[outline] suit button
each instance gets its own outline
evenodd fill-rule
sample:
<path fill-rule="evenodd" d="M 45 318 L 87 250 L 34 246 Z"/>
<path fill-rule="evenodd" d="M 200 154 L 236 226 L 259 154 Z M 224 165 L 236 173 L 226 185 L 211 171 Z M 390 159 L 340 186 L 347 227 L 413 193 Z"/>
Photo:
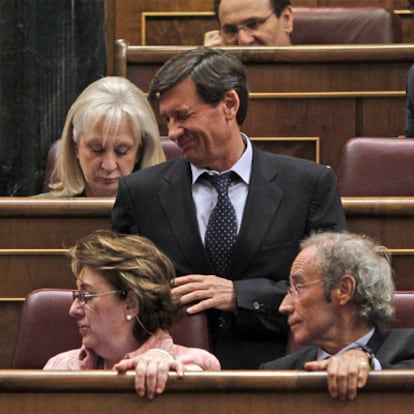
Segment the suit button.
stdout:
<path fill-rule="evenodd" d="M 256 301 L 254 303 L 253 301 L 253 306 L 254 310 L 259 310 L 261 307 L 260 303 Z"/>
<path fill-rule="evenodd" d="M 225 318 L 222 316 L 221 315 L 218 319 L 218 327 L 220 328 L 224 328 L 224 327 L 226 324 Z"/>

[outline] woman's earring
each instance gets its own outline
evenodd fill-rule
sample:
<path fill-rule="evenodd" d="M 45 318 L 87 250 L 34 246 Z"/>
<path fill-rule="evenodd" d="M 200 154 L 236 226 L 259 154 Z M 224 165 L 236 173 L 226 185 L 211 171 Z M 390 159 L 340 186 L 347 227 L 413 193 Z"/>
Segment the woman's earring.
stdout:
<path fill-rule="evenodd" d="M 132 320 L 133 317 L 131 315 L 127 315 L 126 318 L 128 321 Z"/>

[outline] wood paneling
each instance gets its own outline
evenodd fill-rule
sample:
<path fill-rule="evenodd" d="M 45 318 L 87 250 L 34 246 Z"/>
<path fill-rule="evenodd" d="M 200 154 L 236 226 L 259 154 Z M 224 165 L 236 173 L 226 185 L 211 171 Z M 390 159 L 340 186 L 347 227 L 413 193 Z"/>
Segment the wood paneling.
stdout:
<path fill-rule="evenodd" d="M 242 129 L 251 136 L 316 136 L 320 138 L 321 162 L 337 170 L 342 147 L 347 140 L 355 136 L 396 137 L 403 134 L 405 127 L 405 84 L 406 74 L 414 59 L 414 45 L 387 45 L 379 46 L 369 45 L 343 46 L 313 46 L 270 48 L 230 48 L 226 49 L 240 58 L 246 67 L 250 90 L 250 98 L 248 115 Z M 146 92 L 157 69 L 171 57 L 189 48 L 183 47 L 147 47 L 128 45 L 120 40 L 117 44 L 117 74 L 128 78 Z M 166 127 L 158 116 L 162 136 L 167 134 Z"/>
<path fill-rule="evenodd" d="M 22 371 L 5 370 L 0 372 L 0 411 L 6 413 L 25 413 L 38 414 L 64 412 L 75 414 L 106 414 L 165 413 L 234 414 L 249 413 L 330 414 L 336 412 L 343 414 L 363 414 L 370 412 L 377 414 L 410 413 L 414 402 L 414 370 L 389 370 L 370 373 L 366 387 L 358 392 L 358 397 L 353 401 L 339 401 L 328 396 L 325 372 L 263 371 L 242 371 L 200 372 L 186 373 L 183 379 L 177 379 L 175 373 L 170 373 L 165 393 L 151 400 L 137 396 L 134 389 L 134 371 L 119 376 L 116 371 L 50 372 L 26 370 Z"/>
<path fill-rule="evenodd" d="M 13 198 L 0 198 L 0 273 L 1 277 L 0 292 L 0 330 L 2 334 L 2 346 L 0 350 L 0 368 L 10 367 L 23 299 L 30 291 L 40 288 L 73 288 L 74 284 L 68 259 L 62 246 L 69 247 L 78 239 L 93 230 L 103 228 L 110 228 L 110 216 L 113 203 L 113 199 L 88 199 L 84 198 L 60 199 Z M 397 290 L 414 290 L 414 278 L 411 273 L 414 266 L 414 197 L 374 198 L 354 198 L 348 197 L 342 199 L 350 231 L 367 234 L 389 249 L 392 256 Z"/>
<path fill-rule="evenodd" d="M 115 3 L 115 17 L 113 22 L 114 28 L 112 29 L 116 39 L 122 38 L 127 40 L 133 44 L 142 44 L 142 13 L 148 12 L 212 12 L 213 8 L 213 0 L 178 0 L 174 1 L 168 0 L 144 1 L 127 0 L 117 0 Z M 295 0 L 291 3 L 298 7 L 362 7 L 366 6 L 379 7 L 383 7 L 397 11 L 407 11 L 407 4 L 406 0 Z M 403 19 L 404 42 L 414 42 L 413 31 L 414 21 L 411 14 L 407 14 Z M 204 33 L 204 29 L 214 24 L 214 19 L 204 28 L 205 20 L 196 22 L 200 24 L 200 28 Z M 202 44 L 202 35 L 193 35 L 196 39 L 189 44 Z M 150 29 L 150 36 L 157 36 L 156 30 Z M 200 34 L 200 29 L 195 32 Z M 178 30 L 175 26 L 174 30 Z"/>

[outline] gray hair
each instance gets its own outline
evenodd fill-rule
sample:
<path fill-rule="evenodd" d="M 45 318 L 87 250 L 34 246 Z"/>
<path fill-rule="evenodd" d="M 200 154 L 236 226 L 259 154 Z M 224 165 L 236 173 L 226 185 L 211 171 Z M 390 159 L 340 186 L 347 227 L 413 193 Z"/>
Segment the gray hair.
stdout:
<path fill-rule="evenodd" d="M 370 325 L 380 327 L 391 321 L 394 315 L 394 308 L 392 303 L 394 294 L 394 285 L 389 256 L 384 246 L 377 245 L 373 240 L 364 235 L 359 235 L 347 232 L 325 232 L 311 235 L 300 244 L 302 249 L 311 245 L 316 246 L 321 262 L 321 270 L 326 299 L 330 301 L 330 292 L 338 283 L 343 275 L 352 275 L 356 282 L 356 289 L 352 301 L 357 311 L 359 317 Z"/>

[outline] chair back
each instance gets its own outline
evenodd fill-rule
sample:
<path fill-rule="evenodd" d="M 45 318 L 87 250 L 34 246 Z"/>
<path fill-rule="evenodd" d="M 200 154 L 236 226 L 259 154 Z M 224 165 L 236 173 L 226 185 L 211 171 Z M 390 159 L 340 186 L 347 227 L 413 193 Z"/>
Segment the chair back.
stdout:
<path fill-rule="evenodd" d="M 379 7 L 294 7 L 294 29 L 291 36 L 292 44 L 345 44 L 378 43 L 401 43 L 403 38 L 401 18 L 392 11 Z"/>
<path fill-rule="evenodd" d="M 71 349 L 75 349 L 81 347 L 81 338 L 75 320 L 69 316 L 69 311 L 72 301 L 72 295 L 71 290 L 63 289 L 40 289 L 32 292 L 27 296 L 23 305 L 15 346 L 12 368 L 39 369 L 43 367 L 49 358 L 57 354 Z"/>
<path fill-rule="evenodd" d="M 72 291 L 68 289 L 39 289 L 30 293 L 26 298 L 23 307 L 13 355 L 12 368 L 17 369 L 41 369 L 50 358 L 59 353 L 81 347 L 81 338 L 75 320 L 69 316 L 69 309 L 72 303 Z M 211 350 L 211 342 L 207 315 L 203 313 L 192 315 L 186 315 L 169 329 L 174 343 L 190 347 L 194 347 Z"/>
<path fill-rule="evenodd" d="M 397 291 L 394 296 L 394 300 L 393 302 L 395 309 L 395 318 L 391 324 L 391 328 L 414 328 L 414 291 Z"/>
<path fill-rule="evenodd" d="M 344 145 L 340 159 L 340 165 L 338 173 L 338 186 L 341 196 L 353 196 L 357 197 L 370 196 L 414 196 L 414 139 L 396 138 L 357 137 L 351 139 Z"/>

